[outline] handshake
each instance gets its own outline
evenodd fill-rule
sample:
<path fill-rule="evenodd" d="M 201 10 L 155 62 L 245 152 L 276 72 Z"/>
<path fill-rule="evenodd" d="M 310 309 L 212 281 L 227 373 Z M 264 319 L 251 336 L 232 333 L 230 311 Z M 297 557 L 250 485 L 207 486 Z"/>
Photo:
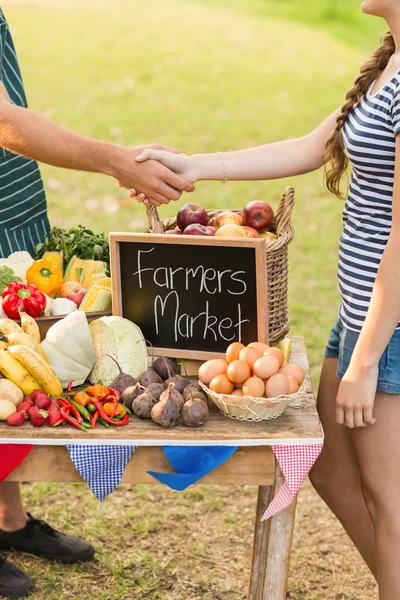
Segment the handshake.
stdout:
<path fill-rule="evenodd" d="M 151 205 L 158 206 L 174 201 L 179 200 L 183 192 L 191 192 L 195 189 L 193 184 L 198 178 L 190 163 L 190 157 L 184 154 L 180 154 L 177 150 L 157 144 L 128 148 L 119 148 L 120 152 L 115 159 L 115 165 L 109 173 L 118 180 L 118 186 L 128 189 L 128 195 L 147 206 Z"/>

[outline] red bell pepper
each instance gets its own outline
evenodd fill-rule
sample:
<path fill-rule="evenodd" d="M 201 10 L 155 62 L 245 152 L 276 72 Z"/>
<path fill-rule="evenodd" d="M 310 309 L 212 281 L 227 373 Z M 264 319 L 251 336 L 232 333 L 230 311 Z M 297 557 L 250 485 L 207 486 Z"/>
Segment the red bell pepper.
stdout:
<path fill-rule="evenodd" d="M 2 294 L 2 307 L 7 316 L 12 319 L 19 319 L 19 314 L 18 309 L 22 309 L 29 315 L 34 318 L 38 317 L 44 310 L 46 306 L 46 298 L 44 294 L 38 290 L 35 285 L 28 285 L 18 282 L 14 282 L 6 287 Z"/>

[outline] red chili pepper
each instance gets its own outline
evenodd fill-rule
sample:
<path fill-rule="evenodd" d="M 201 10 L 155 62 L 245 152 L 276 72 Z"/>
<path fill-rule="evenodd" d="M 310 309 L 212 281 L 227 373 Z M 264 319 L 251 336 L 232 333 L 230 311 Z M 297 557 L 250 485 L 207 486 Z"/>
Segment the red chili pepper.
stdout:
<path fill-rule="evenodd" d="M 97 409 L 99 413 L 99 416 L 106 422 L 112 425 L 117 426 L 122 426 L 127 424 L 129 420 L 129 417 L 127 413 L 121 421 L 116 421 L 112 419 L 108 416 L 104 410 L 104 409 L 100 402 L 97 398 L 93 398 L 92 402 Z"/>
<path fill-rule="evenodd" d="M 68 407 L 62 407 L 61 410 L 61 414 L 65 421 L 69 423 L 77 428 L 82 430 L 81 424 L 69 415 L 71 409 Z"/>
<path fill-rule="evenodd" d="M 67 389 L 68 393 L 73 393 L 72 387 L 73 383 L 73 380 L 71 380 L 68 384 L 68 385 Z"/>
<path fill-rule="evenodd" d="M 111 416 L 111 418 L 115 417 L 115 416 L 117 413 L 118 406 L 119 404 L 119 400 L 117 396 L 114 396 L 113 409 Z"/>
<path fill-rule="evenodd" d="M 19 309 L 24 311 L 29 315 L 34 318 L 38 317 L 43 311 L 46 305 L 46 298 L 44 294 L 38 290 L 35 285 L 28 285 L 18 282 L 13 282 L 5 288 L 2 294 L 2 307 L 7 316 L 12 319 L 19 319 Z"/>
<path fill-rule="evenodd" d="M 61 406 L 67 407 L 71 407 L 73 405 L 69 402 L 70 401 L 64 398 L 61 398 L 60 401 Z"/>
<path fill-rule="evenodd" d="M 71 411 L 76 420 L 80 423 L 84 420 L 83 419 L 82 417 L 75 406 L 71 406 Z"/>
<path fill-rule="evenodd" d="M 51 426 L 53 427 L 56 427 L 60 425 L 66 421 L 64 420 L 66 419 L 62 418 L 60 419 L 55 423 Z"/>
<path fill-rule="evenodd" d="M 119 391 L 113 388 L 109 388 L 111 394 L 117 397 L 118 398 L 120 398 L 121 394 Z"/>
<path fill-rule="evenodd" d="M 99 412 L 97 409 L 95 413 L 91 413 L 90 422 L 91 422 L 92 428 L 94 428 L 96 424 L 99 417 Z"/>

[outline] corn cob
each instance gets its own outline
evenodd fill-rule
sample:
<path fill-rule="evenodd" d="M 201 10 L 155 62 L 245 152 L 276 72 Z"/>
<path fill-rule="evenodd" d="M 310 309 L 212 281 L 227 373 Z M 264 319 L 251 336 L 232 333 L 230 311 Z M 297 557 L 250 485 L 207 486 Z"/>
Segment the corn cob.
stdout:
<path fill-rule="evenodd" d="M 79 310 L 83 310 L 85 312 L 94 312 L 107 311 L 111 309 L 111 290 L 105 288 L 95 283 L 88 291 L 84 297 L 79 307 Z"/>
<path fill-rule="evenodd" d="M 80 281 L 84 288 L 89 289 L 90 287 L 90 279 L 94 274 L 98 274 L 104 272 L 107 267 L 106 263 L 102 261 L 90 260 L 85 260 L 83 266 L 82 277 Z"/>

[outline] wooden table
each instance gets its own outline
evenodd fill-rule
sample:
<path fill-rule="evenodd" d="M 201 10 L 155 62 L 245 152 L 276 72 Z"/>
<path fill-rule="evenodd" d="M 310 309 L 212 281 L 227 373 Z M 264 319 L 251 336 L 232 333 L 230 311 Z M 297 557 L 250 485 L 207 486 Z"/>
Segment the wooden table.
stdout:
<path fill-rule="evenodd" d="M 83 482 L 69 457 L 65 443 L 128 444 L 140 446 L 131 459 L 123 475 L 122 483 L 139 484 L 157 483 L 146 471 L 173 472 L 160 446 L 171 445 L 203 446 L 207 445 L 240 446 L 232 458 L 199 481 L 198 484 L 247 485 L 259 485 L 254 538 L 254 546 L 248 600 L 285 600 L 296 507 L 296 502 L 266 522 L 261 523 L 261 518 L 284 479 L 271 448 L 271 444 L 294 445 L 323 443 L 323 433 L 316 410 L 311 384 L 306 350 L 303 338 L 294 337 L 291 361 L 302 366 L 307 374 L 307 398 L 301 407 L 288 409 L 283 416 L 275 420 L 254 423 L 240 422 L 225 417 L 216 410 L 211 411 L 210 419 L 206 426 L 195 430 L 179 426 L 171 430 L 162 430 L 152 422 L 135 420 L 121 430 L 99 428 L 86 434 L 74 429 L 51 429 L 11 428 L 6 424 L 0 424 L 0 443 L 32 443 L 36 446 L 21 465 L 8 477 L 7 481 L 29 482 Z"/>

